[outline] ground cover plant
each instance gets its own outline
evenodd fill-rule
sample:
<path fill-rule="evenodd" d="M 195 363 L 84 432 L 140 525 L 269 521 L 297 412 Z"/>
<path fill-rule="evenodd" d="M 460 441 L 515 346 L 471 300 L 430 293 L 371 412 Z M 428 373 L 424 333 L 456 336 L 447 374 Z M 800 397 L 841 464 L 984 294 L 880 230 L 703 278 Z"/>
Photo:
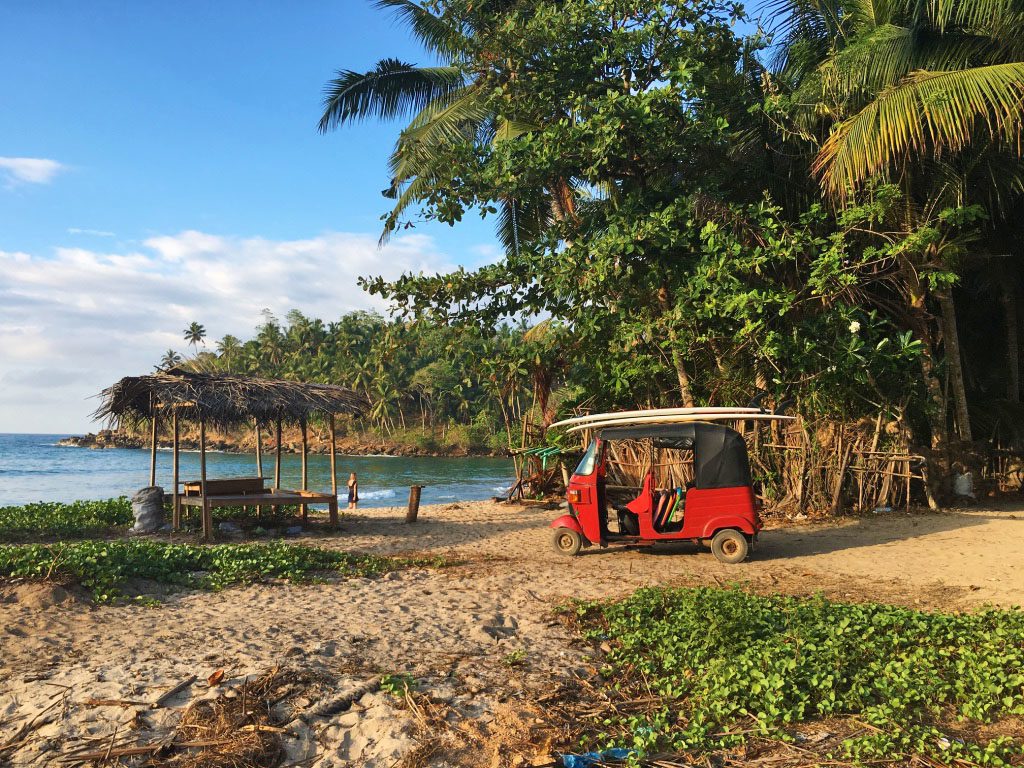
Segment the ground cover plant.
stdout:
<path fill-rule="evenodd" d="M 130 500 L 124 496 L 105 500 L 70 502 L 39 502 L 16 506 L 0 507 L 0 542 L 12 542 L 45 539 L 81 539 L 122 532 L 135 523 Z M 298 506 L 283 506 L 276 515 L 268 510 L 260 514 L 256 508 L 214 507 L 212 515 L 215 522 L 230 521 L 260 526 L 277 527 L 294 523 L 298 514 Z M 183 522 L 185 526 L 199 527 L 199 512 L 186 507 L 183 511 Z M 166 517 L 169 523 L 171 515 L 168 509 Z"/>
<path fill-rule="evenodd" d="M 328 574 L 347 576 L 373 576 L 412 566 L 441 566 L 444 562 L 437 558 L 395 558 L 353 553 L 281 542 L 200 546 L 142 540 L 89 541 L 63 544 L 0 545 L 0 578 L 46 579 L 77 582 L 90 589 L 98 601 L 108 601 L 119 596 L 119 587 L 129 578 L 146 579 L 162 583 L 214 590 L 268 578 L 286 579 L 293 582 L 308 582 Z"/>
<path fill-rule="evenodd" d="M 132 525 L 134 521 L 130 502 L 125 496 L 101 501 L 76 501 L 71 503 L 51 502 L 32 503 L 20 506 L 0 506 L 0 540 L 14 541 L 37 537 L 86 538 Z"/>
<path fill-rule="evenodd" d="M 654 701 L 641 710 L 611 707 L 593 736 L 600 746 L 626 746 L 643 754 L 692 751 L 707 752 L 764 738 L 796 743 L 798 729 L 812 722 L 840 720 L 857 725 L 822 758 L 856 762 L 903 761 L 919 756 L 946 764 L 995 765 L 1020 764 L 1024 757 L 1021 740 L 1005 735 L 1024 710 L 1024 611 L 991 609 L 971 614 L 928 613 L 894 606 L 834 603 L 819 597 L 754 596 L 739 590 L 703 589 L 643 589 L 619 603 L 580 603 L 576 614 L 584 634 L 606 651 L 603 673 L 611 698 Z"/>

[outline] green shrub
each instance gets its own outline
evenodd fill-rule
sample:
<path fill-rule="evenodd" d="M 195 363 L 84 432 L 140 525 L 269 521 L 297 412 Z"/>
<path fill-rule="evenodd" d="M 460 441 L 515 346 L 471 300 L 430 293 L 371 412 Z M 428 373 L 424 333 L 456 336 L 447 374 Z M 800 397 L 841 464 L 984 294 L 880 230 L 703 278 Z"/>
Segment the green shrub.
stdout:
<path fill-rule="evenodd" d="M 580 604 L 579 612 L 587 638 L 611 642 L 604 673 L 616 684 L 658 694 L 665 704 L 655 712 L 605 721 L 611 726 L 603 739 L 643 751 L 710 749 L 742 743 L 748 734 L 787 739 L 786 727 L 810 719 L 854 715 L 875 730 L 844 742 L 844 756 L 855 760 L 904 759 L 913 754 L 932 755 L 945 763 L 958 760 L 1000 766 L 1021 749 L 1007 738 L 985 743 L 962 742 L 943 732 L 941 725 L 950 717 L 971 723 L 986 723 L 1000 717 L 1024 714 L 1024 612 L 988 610 L 973 614 L 952 615 L 870 604 L 838 604 L 821 598 L 761 597 L 734 590 L 700 589 L 643 589 L 622 602 Z"/>
<path fill-rule="evenodd" d="M 16 506 L 0 507 L 0 540 L 13 541 L 36 537 L 84 538 L 127 527 L 134 523 L 130 501 L 125 497 L 99 501 L 78 501 L 70 503 L 42 502 Z"/>
<path fill-rule="evenodd" d="M 441 559 L 416 559 L 381 557 L 280 542 L 244 544 L 199 545 L 173 544 L 148 540 L 85 541 L 65 544 L 0 545 L 0 578 L 55 579 L 73 580 L 92 590 L 97 600 L 106 601 L 118 595 L 118 587 L 130 578 L 142 578 L 164 583 L 216 590 L 232 585 L 257 581 L 264 578 L 277 578 L 297 582 L 308 582 L 319 574 L 330 572 L 347 576 L 370 576 L 417 565 L 430 566 L 444 565 Z"/>

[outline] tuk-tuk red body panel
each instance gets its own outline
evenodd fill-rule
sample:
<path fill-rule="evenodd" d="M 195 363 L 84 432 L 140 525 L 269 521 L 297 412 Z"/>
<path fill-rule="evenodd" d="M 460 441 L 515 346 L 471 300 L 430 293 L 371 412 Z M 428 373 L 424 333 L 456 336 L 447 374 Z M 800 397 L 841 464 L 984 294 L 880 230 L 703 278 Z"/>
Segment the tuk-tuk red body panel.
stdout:
<path fill-rule="evenodd" d="M 573 475 L 566 490 L 571 514 L 562 516 L 552 523 L 553 528 L 569 528 L 581 534 L 587 542 L 593 544 L 615 542 L 639 544 L 676 540 L 709 540 L 718 532 L 727 529 L 738 531 L 752 540 L 761 530 L 759 505 L 747 474 L 747 484 L 724 487 L 692 487 L 686 490 L 681 503 L 681 527 L 677 530 L 670 530 L 680 523 L 677 516 L 669 530 L 659 531 L 655 525 L 656 478 L 652 470 L 646 474 L 637 497 L 620 507 L 635 515 L 638 535 L 608 530 L 607 515 L 611 514 L 605 496 L 606 458 L 600 438 L 591 446 L 594 456 L 587 473 Z"/>

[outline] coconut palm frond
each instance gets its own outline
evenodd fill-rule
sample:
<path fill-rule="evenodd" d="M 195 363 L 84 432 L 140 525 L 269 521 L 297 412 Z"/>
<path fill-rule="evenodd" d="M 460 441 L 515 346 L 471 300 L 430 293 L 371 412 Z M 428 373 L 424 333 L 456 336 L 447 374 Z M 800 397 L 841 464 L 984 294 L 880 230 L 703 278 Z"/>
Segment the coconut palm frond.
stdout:
<path fill-rule="evenodd" d="M 516 254 L 520 243 L 537 238 L 551 222 L 551 204 L 543 199 L 533 200 L 505 199 L 498 208 L 496 232 L 506 253 Z"/>
<path fill-rule="evenodd" d="M 494 138 L 495 143 L 505 141 L 512 140 L 527 133 L 538 130 L 540 126 L 523 121 L 505 118 L 497 120 Z"/>
<path fill-rule="evenodd" d="M 919 5 L 922 16 L 938 29 L 944 31 L 951 28 L 957 28 L 980 31 L 989 34 L 1006 30 L 1021 23 L 1023 9 L 1019 0 L 927 0 Z"/>
<path fill-rule="evenodd" d="M 464 87 L 462 71 L 455 67 L 419 67 L 391 58 L 380 61 L 373 70 L 363 73 L 347 70 L 338 71 L 336 78 L 329 82 L 324 92 L 324 111 L 318 126 L 320 133 L 335 129 L 346 123 L 369 118 L 384 120 L 414 114 L 433 102 Z"/>
<path fill-rule="evenodd" d="M 481 89 L 470 86 L 462 90 L 457 97 L 449 100 L 435 100 L 427 104 L 413 120 L 404 132 L 400 141 L 417 142 L 428 145 L 458 142 L 474 136 L 479 128 L 490 119 L 493 113 L 484 102 Z"/>
<path fill-rule="evenodd" d="M 378 9 L 393 11 L 398 20 L 408 29 L 417 40 L 427 48 L 449 61 L 459 51 L 459 43 L 464 39 L 460 31 L 452 27 L 444 20 L 412 0 L 376 0 L 375 5 Z"/>
<path fill-rule="evenodd" d="M 954 71 L 915 71 L 897 85 L 880 93 L 874 101 L 838 126 L 823 146 L 812 167 L 829 194 L 842 199 L 849 190 L 867 179 L 892 167 L 909 152 L 919 156 L 962 150 L 976 138 L 979 130 L 991 139 L 1016 140 L 1020 138 L 1024 104 L 1024 63 L 1014 62 Z"/>

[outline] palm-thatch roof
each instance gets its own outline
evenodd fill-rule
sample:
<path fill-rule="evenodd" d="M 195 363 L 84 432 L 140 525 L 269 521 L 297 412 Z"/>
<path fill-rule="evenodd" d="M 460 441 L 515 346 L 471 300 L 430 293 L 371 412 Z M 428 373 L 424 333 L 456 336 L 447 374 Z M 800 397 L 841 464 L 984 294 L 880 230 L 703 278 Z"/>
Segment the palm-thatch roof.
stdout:
<path fill-rule="evenodd" d="M 350 389 L 335 385 L 254 378 L 235 374 L 201 373 L 173 369 L 147 375 L 123 378 L 99 394 L 102 404 L 93 415 L 96 420 L 105 420 L 113 425 L 130 424 L 151 419 L 155 415 L 168 418 L 176 412 L 180 419 L 195 421 L 203 420 L 210 424 L 227 427 L 253 422 L 270 423 L 280 419 L 287 422 L 302 422 L 317 414 L 359 414 L 367 407 L 366 399 Z"/>

